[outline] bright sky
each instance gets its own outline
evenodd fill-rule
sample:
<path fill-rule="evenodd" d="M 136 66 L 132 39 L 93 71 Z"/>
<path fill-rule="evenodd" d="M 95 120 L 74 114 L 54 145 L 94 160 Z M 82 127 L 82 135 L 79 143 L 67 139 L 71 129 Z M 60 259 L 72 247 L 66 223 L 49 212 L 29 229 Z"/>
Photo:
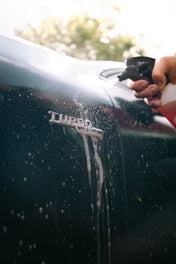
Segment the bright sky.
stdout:
<path fill-rule="evenodd" d="M 86 9 L 98 16 L 99 15 L 109 12 L 109 8 L 114 1 L 119 8 L 120 6 L 121 11 L 117 18 L 118 32 L 126 34 L 130 33 L 137 36 L 144 34 L 144 40 L 142 43 L 150 56 L 158 57 L 171 54 L 176 51 L 176 0 L 118 0 L 115 1 L 111 0 L 38 0 L 1 0 L 0 11 L 0 34 L 7 35 L 13 35 L 14 28 L 20 29 L 24 28 L 27 23 L 36 24 L 48 15 L 57 16 L 69 16 L 77 12 L 79 7 L 78 3 L 82 2 L 86 7 Z M 102 7 L 100 10 L 100 3 Z"/>

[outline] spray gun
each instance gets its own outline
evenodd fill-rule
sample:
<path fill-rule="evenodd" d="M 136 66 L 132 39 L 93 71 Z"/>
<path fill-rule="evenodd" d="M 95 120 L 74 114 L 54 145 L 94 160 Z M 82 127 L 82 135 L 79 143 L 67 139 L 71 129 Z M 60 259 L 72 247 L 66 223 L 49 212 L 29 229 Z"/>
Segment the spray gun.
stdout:
<path fill-rule="evenodd" d="M 146 80 L 151 84 L 153 83 L 152 78 L 152 71 L 154 66 L 155 60 L 155 59 L 148 57 L 142 56 L 138 56 L 140 57 L 134 57 L 127 60 L 126 64 L 127 66 L 125 70 L 118 76 L 120 82 L 121 81 L 128 79 L 130 79 L 134 81 L 140 80 L 141 79 Z M 168 77 L 167 79 L 167 83 L 165 88 L 162 93 L 161 97 L 161 101 L 162 107 L 161 105 L 160 111 L 171 123 L 176 129 L 176 85 L 173 84 L 169 82 Z"/>
<path fill-rule="evenodd" d="M 118 77 L 120 82 L 121 81 L 128 79 L 135 81 L 142 79 L 149 81 L 151 84 L 152 82 L 152 76 L 151 76 L 153 68 L 155 61 L 155 59 L 148 57 L 141 56 L 139 57 L 135 57 L 128 59 L 126 63 L 127 67 Z"/>

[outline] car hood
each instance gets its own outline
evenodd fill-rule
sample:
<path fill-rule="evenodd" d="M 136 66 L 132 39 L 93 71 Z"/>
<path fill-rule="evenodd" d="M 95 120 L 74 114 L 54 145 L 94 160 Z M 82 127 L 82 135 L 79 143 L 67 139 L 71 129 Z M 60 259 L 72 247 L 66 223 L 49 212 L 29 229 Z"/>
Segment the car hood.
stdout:
<path fill-rule="evenodd" d="M 66 84 L 71 87 L 72 93 L 74 89 L 83 89 L 88 94 L 92 93 L 102 98 L 102 90 L 100 90 L 100 86 L 99 76 L 101 72 L 108 68 L 117 68 L 122 69 L 124 63 L 107 61 L 84 61 L 63 55 L 49 49 L 22 39 L 17 37 L 11 39 L 0 35 L 0 59 L 4 62 L 4 66 L 1 70 L 1 74 L 3 75 L 3 83 L 23 87 L 39 88 L 43 90 L 54 89 L 58 90 L 60 86 L 54 87 L 53 85 L 49 84 L 47 80 L 57 83 L 57 82 Z M 8 77 L 7 74 L 7 66 L 8 68 Z"/>

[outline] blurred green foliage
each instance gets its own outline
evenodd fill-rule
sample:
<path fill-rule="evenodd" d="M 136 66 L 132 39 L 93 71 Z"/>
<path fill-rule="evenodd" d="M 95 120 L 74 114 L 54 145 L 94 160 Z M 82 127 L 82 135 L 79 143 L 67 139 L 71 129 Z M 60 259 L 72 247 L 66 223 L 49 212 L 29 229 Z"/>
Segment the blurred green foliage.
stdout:
<path fill-rule="evenodd" d="M 140 55 L 144 55 L 144 50 L 138 48 L 135 42 L 135 38 L 132 36 L 126 35 L 115 35 L 115 30 L 116 26 L 114 21 L 110 18 L 104 17 L 103 19 L 93 18 L 87 13 L 83 13 L 82 15 L 75 15 L 67 20 L 62 18 L 56 19 L 51 17 L 41 22 L 40 27 L 33 27 L 32 25 L 28 24 L 24 30 L 16 30 L 16 35 L 34 42 L 48 47 L 57 51 L 64 54 L 74 57 L 82 59 L 97 60 L 102 60 L 123 61 L 125 58 L 130 57 L 130 53 L 133 48 L 133 53 Z"/>

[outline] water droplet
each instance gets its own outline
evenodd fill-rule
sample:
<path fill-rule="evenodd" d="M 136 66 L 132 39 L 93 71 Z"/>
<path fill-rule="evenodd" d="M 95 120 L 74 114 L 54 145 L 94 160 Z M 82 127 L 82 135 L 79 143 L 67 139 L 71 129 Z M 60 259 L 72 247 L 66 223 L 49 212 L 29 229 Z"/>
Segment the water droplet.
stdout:
<path fill-rule="evenodd" d="M 94 206 L 92 202 L 91 204 L 91 208 L 94 209 Z"/>
<path fill-rule="evenodd" d="M 20 239 L 19 244 L 20 247 L 23 246 L 23 241 L 21 240 Z"/>
<path fill-rule="evenodd" d="M 7 232 L 7 226 L 5 226 L 4 225 L 3 230 L 4 233 Z"/>
<path fill-rule="evenodd" d="M 14 215 L 14 211 L 12 210 L 10 211 L 11 215 Z"/>
<path fill-rule="evenodd" d="M 48 214 L 46 214 L 45 217 L 46 221 L 48 218 Z"/>
<path fill-rule="evenodd" d="M 41 207 L 39 207 L 39 213 L 42 213 L 43 212 L 43 208 Z"/>
<path fill-rule="evenodd" d="M 33 248 L 36 248 L 37 247 L 36 243 L 33 243 L 32 247 L 33 245 Z"/>
<path fill-rule="evenodd" d="M 32 249 L 32 245 L 30 243 L 28 247 L 29 249 L 30 252 Z"/>
<path fill-rule="evenodd" d="M 24 177 L 24 182 L 27 182 L 27 177 Z"/>
<path fill-rule="evenodd" d="M 100 201 L 97 201 L 97 208 L 100 208 L 101 205 Z"/>
<path fill-rule="evenodd" d="M 22 222 L 25 218 L 25 216 L 23 214 L 21 217 Z"/>

